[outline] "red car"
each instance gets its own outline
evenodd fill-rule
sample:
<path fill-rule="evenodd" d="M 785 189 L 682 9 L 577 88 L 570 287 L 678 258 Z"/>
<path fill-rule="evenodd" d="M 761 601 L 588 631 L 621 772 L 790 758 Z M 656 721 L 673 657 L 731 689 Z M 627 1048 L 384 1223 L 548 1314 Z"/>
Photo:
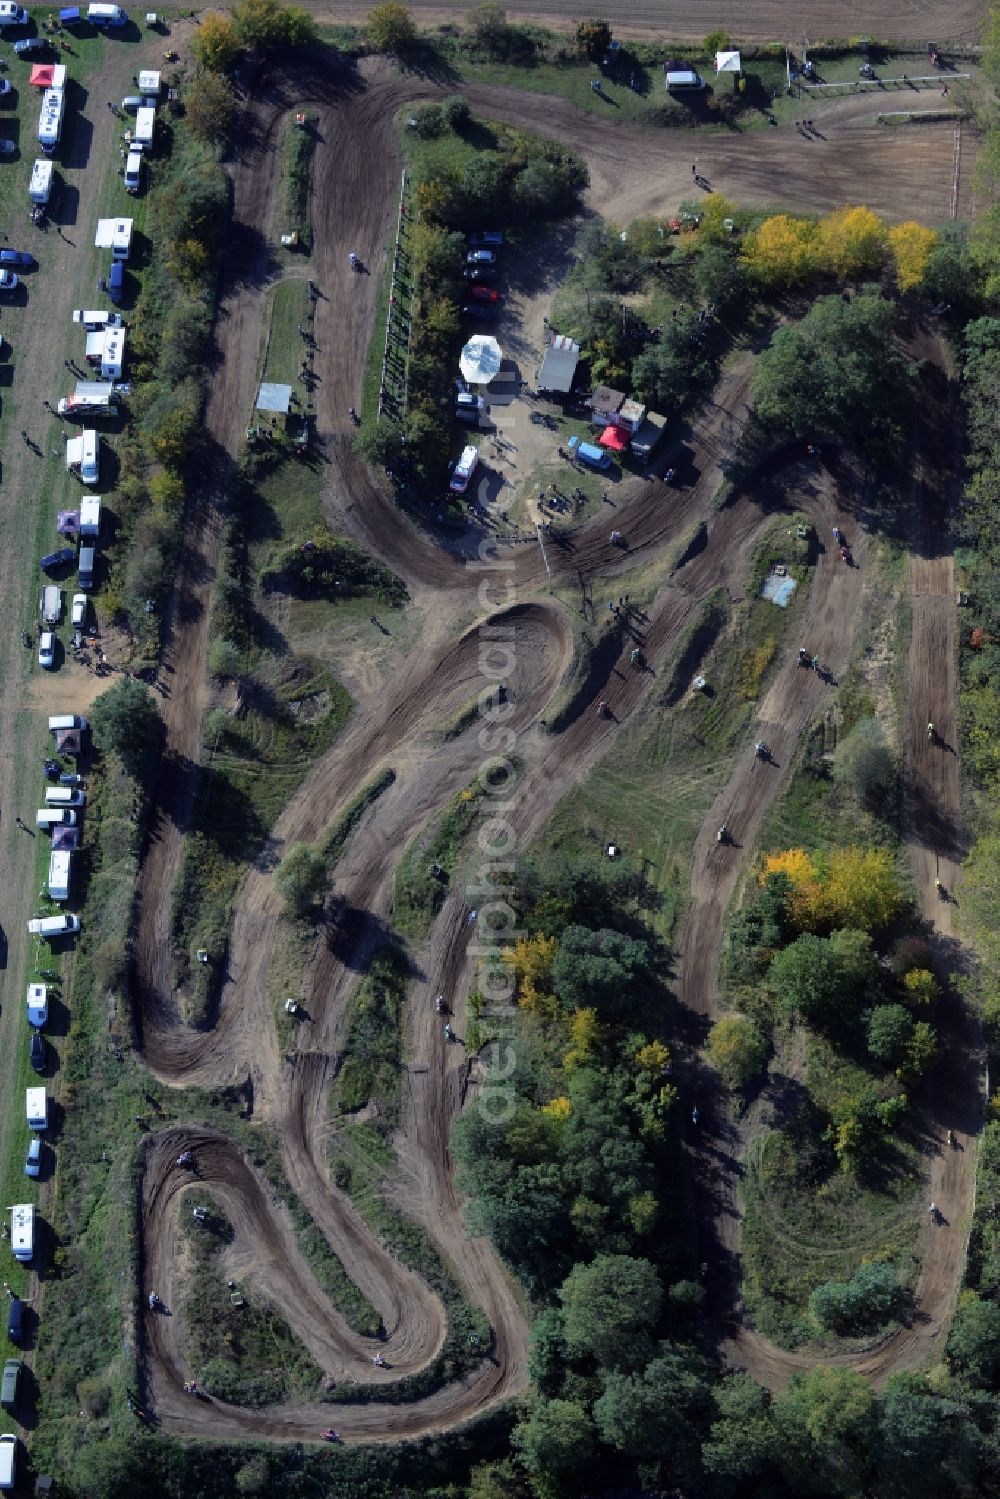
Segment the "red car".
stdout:
<path fill-rule="evenodd" d="M 474 284 L 469 289 L 469 295 L 472 299 L 483 302 L 492 303 L 497 303 L 500 298 L 499 292 L 494 288 L 479 284 Z"/>

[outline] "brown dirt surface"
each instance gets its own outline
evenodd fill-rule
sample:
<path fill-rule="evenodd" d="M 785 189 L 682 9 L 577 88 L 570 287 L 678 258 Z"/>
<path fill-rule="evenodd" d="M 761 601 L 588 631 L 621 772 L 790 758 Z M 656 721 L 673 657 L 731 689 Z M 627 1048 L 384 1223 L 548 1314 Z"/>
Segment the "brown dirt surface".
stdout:
<path fill-rule="evenodd" d="M 435 1296 L 387 1253 L 330 1178 L 326 1155 L 329 1083 L 335 1073 L 346 999 L 391 919 L 392 874 L 400 853 L 430 815 L 467 782 L 483 759 L 472 731 L 441 745 L 430 736 L 483 684 L 477 629 L 453 630 L 479 608 L 515 633 L 517 663 L 508 678 L 524 775 L 510 820 L 523 847 L 642 701 L 699 603 L 719 584 L 741 595 L 749 556 L 770 513 L 747 495 L 717 511 L 718 456 L 742 416 L 752 356 L 736 361 L 684 437 L 690 463 L 677 490 L 651 479 L 622 484 L 615 524 L 628 539 L 626 555 L 609 544 L 606 520 L 592 523 L 554 549 L 554 571 L 565 579 L 611 578 L 702 528 L 702 539 L 660 590 L 648 616 L 633 621 L 652 670 L 629 669 L 630 638 L 592 687 L 611 709 L 606 720 L 587 707 L 556 737 L 536 728 L 566 669 L 573 641 L 565 613 L 551 602 L 523 602 L 546 578 L 534 546 L 507 553 L 513 595 L 476 599 L 480 575 L 427 537 L 382 495 L 351 451 L 346 409 L 356 403 L 398 182 L 395 112 L 407 101 L 440 92 L 378 63 L 259 74 L 248 97 L 233 175 L 235 219 L 219 324 L 220 361 L 205 418 L 219 457 L 193 507 L 170 618 L 163 685 L 167 748 L 158 782 L 158 815 L 143 866 L 135 986 L 145 1060 L 173 1085 L 244 1084 L 256 1114 L 279 1128 L 288 1177 L 351 1276 L 383 1314 L 400 1371 L 420 1369 L 440 1346 L 443 1312 Z M 315 110 L 321 138 L 315 199 L 319 432 L 329 464 L 329 514 L 403 576 L 435 625 L 415 656 L 357 702 L 351 724 L 283 812 L 265 856 L 246 874 L 236 903 L 226 980 L 214 1028 L 196 1032 L 182 1026 L 173 1000 L 170 896 L 189 819 L 200 748 L 211 585 L 219 553 L 221 503 L 250 403 L 278 172 L 277 125 L 288 108 Z M 479 1086 L 461 1044 L 446 1046 L 432 1003 L 436 991 L 451 995 L 460 1037 L 469 978 L 464 901 L 455 895 L 436 922 L 406 1019 L 410 1063 L 398 1149 L 404 1173 L 397 1201 L 424 1224 L 473 1303 L 485 1309 L 495 1332 L 491 1356 L 467 1379 L 412 1404 L 338 1406 L 335 1423 L 347 1439 L 391 1441 L 451 1426 L 526 1386 L 526 1323 L 514 1290 L 488 1243 L 466 1238 L 446 1148 L 451 1121 Z M 789 134 L 699 141 L 699 162 L 737 199 L 823 206 L 858 197 L 891 216 L 912 212 L 917 178 L 930 218 L 950 198 L 953 126 L 884 134 L 852 100 L 831 115 L 843 134 L 823 165 Z M 182 1186 L 170 1157 L 187 1145 L 238 1226 L 240 1264 L 284 1309 L 301 1298 L 303 1339 L 325 1365 L 368 1378 L 363 1345 L 316 1296 L 316 1289 L 268 1192 L 231 1143 L 194 1129 L 152 1141 L 144 1172 L 144 1288 L 169 1293 L 171 1249 Z M 800 734 L 829 688 L 789 665 L 762 703 L 759 730 L 775 754 L 768 765 L 744 755 L 696 847 L 692 910 L 681 963 L 681 1000 L 696 1012 L 710 1011 L 722 916 L 740 864 L 739 850 L 715 845 L 714 826 L 725 817 L 746 845 L 781 786 Z M 290 1056 L 281 1056 L 265 980 L 280 911 L 271 873 L 284 842 L 317 839 L 375 772 L 389 764 L 398 780 L 363 820 L 337 869 L 337 900 L 305 983 L 309 1021 Z M 589 159 L 592 207 L 617 214 L 655 211 L 689 192 L 690 144 L 677 138 L 606 131 L 561 102 L 497 89 L 470 89 L 473 107 L 569 141 Z M 812 514 L 823 536 L 837 522 L 853 537 L 856 568 L 824 552 L 811 591 L 809 630 L 835 674 L 845 666 L 863 592 L 866 539 L 849 514 L 850 471 L 829 454 L 822 465 L 793 464 L 783 478 L 789 504 Z M 195 1435 L 316 1439 L 330 1408 L 288 1407 L 257 1412 L 185 1398 L 175 1319 L 149 1316 L 143 1346 L 151 1401 L 166 1430 Z M 781 1379 L 793 1366 L 787 1356 L 743 1332 L 734 1355 L 761 1379 Z M 717 1158 L 704 1200 L 736 1218 L 737 1158 Z M 971 1157 L 956 1151 L 947 1166 L 967 1187 Z M 713 1301 L 720 1310 L 733 1304 L 729 1289 L 713 1276 Z M 348 273 L 347 250 L 358 249 L 371 275 Z M 940 717 L 955 681 L 942 671 Z"/>
<path fill-rule="evenodd" d="M 964 0 L 959 4 L 916 4 L 911 0 L 893 0 L 893 4 L 867 3 L 849 8 L 829 0 L 787 7 L 774 0 L 759 0 L 750 8 L 736 0 L 718 0 L 709 16 L 699 14 L 681 0 L 632 0 L 615 6 L 614 27 L 615 36 L 654 37 L 663 41 L 702 40 L 710 29 L 725 29 L 736 42 L 764 42 L 786 37 L 808 37 L 814 44 L 821 40 L 869 36 L 890 41 L 936 40 L 939 45 L 977 42 L 982 34 L 985 12 L 978 0 Z M 504 8 L 516 22 L 574 31 L 582 10 L 570 0 L 545 0 L 544 8 L 537 7 L 537 0 L 512 0 Z M 413 0 L 410 8 L 418 12 L 422 25 L 454 24 L 469 13 L 465 0 Z M 348 5 L 333 11 L 323 4 L 307 6 L 320 23 L 364 25 L 369 7 Z"/>

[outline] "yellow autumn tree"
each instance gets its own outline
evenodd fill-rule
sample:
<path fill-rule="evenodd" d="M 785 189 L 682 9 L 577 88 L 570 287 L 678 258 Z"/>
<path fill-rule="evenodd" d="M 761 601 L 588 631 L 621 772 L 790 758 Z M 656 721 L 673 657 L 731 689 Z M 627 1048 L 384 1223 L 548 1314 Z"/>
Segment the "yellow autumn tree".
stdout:
<path fill-rule="evenodd" d="M 871 932 L 888 926 L 901 909 L 902 899 L 891 854 L 885 849 L 864 850 L 855 847 L 832 850 L 829 856 L 825 889 L 829 910 L 828 918 L 834 926 L 849 927 Z"/>
<path fill-rule="evenodd" d="M 584 1007 L 575 1011 L 569 1019 L 570 1048 L 563 1058 L 563 1069 L 568 1073 L 588 1064 L 600 1050 L 606 1040 L 606 1027 L 598 1021 L 596 1009 Z"/>
<path fill-rule="evenodd" d="M 828 903 L 821 872 L 815 860 L 802 848 L 792 848 L 770 856 L 766 859 L 760 878 L 762 885 L 771 874 L 781 874 L 787 877 L 792 887 L 788 904 L 789 921 L 799 930 L 813 933 L 828 920 Z"/>
<path fill-rule="evenodd" d="M 822 219 L 817 229 L 822 263 L 841 276 L 852 276 L 878 271 L 884 259 L 887 237 L 886 227 L 881 219 L 867 207 L 848 207 L 834 211 Z"/>
<path fill-rule="evenodd" d="M 514 970 L 517 981 L 517 998 L 523 1007 L 539 1012 L 541 998 L 549 996 L 552 966 L 559 946 L 558 939 L 554 937 L 550 938 L 540 934 L 532 938 L 521 939 L 511 948 L 505 948 L 502 953 L 503 961 Z M 559 1007 L 553 999 L 555 1010 Z"/>
<path fill-rule="evenodd" d="M 786 215 L 778 215 L 764 220 L 748 238 L 742 252 L 742 258 L 750 276 L 762 286 L 776 288 L 800 284 L 813 274 L 818 264 L 818 248 L 816 227 L 813 221 L 794 219 Z"/>
<path fill-rule="evenodd" d="M 544 1105 L 541 1111 L 545 1116 L 558 1122 L 564 1121 L 570 1117 L 573 1111 L 571 1100 L 565 1096 L 557 1096 Z"/>
<path fill-rule="evenodd" d="M 889 246 L 894 260 L 898 285 L 901 291 L 906 292 L 921 286 L 925 278 L 932 253 L 938 242 L 939 235 L 933 230 L 912 220 L 891 227 L 888 234 Z"/>
<path fill-rule="evenodd" d="M 812 859 L 806 851 L 800 848 L 791 848 L 767 857 L 759 879 L 762 886 L 770 875 L 781 874 L 787 876 L 793 887 L 816 880 L 816 870 Z"/>
<path fill-rule="evenodd" d="M 719 242 L 730 238 L 730 232 L 725 226 L 727 220 L 733 220 L 737 210 L 733 203 L 720 194 L 713 193 L 704 202 L 700 210 L 699 237 L 704 240 Z"/>
<path fill-rule="evenodd" d="M 939 997 L 940 988 L 933 974 L 928 969 L 910 969 L 904 976 L 903 983 L 908 1002 L 921 1007 L 931 1004 Z"/>

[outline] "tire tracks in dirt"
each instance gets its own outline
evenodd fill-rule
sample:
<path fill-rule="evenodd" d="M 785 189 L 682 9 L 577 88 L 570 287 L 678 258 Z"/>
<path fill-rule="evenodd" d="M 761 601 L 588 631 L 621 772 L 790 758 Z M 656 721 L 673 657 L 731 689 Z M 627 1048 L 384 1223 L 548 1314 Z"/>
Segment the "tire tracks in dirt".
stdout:
<path fill-rule="evenodd" d="M 476 628 L 450 641 L 447 628 L 470 603 L 462 562 L 433 543 L 375 488 L 352 450 L 344 412 L 357 398 L 395 188 L 395 112 L 405 101 L 442 92 L 375 64 L 362 76 L 341 65 L 263 73 L 252 88 L 234 167 L 234 253 L 221 301 L 218 378 L 212 386 L 205 422 L 219 456 L 192 520 L 167 636 L 164 771 L 158 782 L 158 816 L 144 864 L 134 966 L 144 1057 L 153 1070 L 175 1086 L 246 1082 L 256 1113 L 279 1127 L 287 1175 L 347 1270 L 384 1316 L 395 1375 L 424 1366 L 440 1346 L 445 1320 L 437 1297 L 386 1253 L 330 1179 L 325 1159 L 328 1086 L 335 1069 L 345 1000 L 389 919 L 394 862 L 419 825 L 472 775 L 481 757 L 467 735 L 432 750 L 422 739 L 480 686 Z M 330 467 L 330 513 L 436 606 L 435 635 L 377 696 L 358 705 L 353 723 L 282 814 L 269 846 L 242 884 L 232 927 L 230 968 L 214 1030 L 196 1033 L 181 1026 L 172 995 L 170 901 L 197 776 L 212 579 L 219 557 L 221 506 L 252 394 L 270 225 L 278 176 L 275 133 L 285 110 L 316 109 L 321 142 L 337 144 L 315 192 L 318 302 L 315 332 L 323 370 L 316 419 Z M 459 996 L 466 986 L 462 901 L 452 897 L 435 925 L 422 983 L 407 1017 L 412 1055 L 399 1151 L 404 1173 L 402 1200 L 425 1226 L 495 1330 L 491 1357 L 464 1381 L 407 1405 L 338 1405 L 335 1418 L 346 1438 L 389 1441 L 450 1426 L 525 1388 L 527 1327 L 515 1291 L 488 1244 L 464 1236 L 447 1151 L 448 1131 L 471 1083 L 461 1048 L 446 1048 L 428 1000 L 440 988 Z M 326 1306 L 280 1212 L 232 1142 L 194 1131 L 151 1140 L 144 1175 L 144 1284 L 169 1289 L 180 1181 L 169 1159 L 183 1138 L 235 1216 L 247 1272 L 284 1306 L 294 1298 L 324 1325 L 302 1335 L 323 1366 L 350 1377 L 384 1378 L 369 1366 L 370 1346 Z M 665 659 L 698 602 L 720 583 L 739 594 L 764 513 L 747 498 L 714 513 L 719 445 L 742 407 L 750 363 L 747 357 L 691 432 L 695 482 L 682 494 L 642 480 L 625 487 L 617 517 L 634 559 L 704 526 L 705 542 L 660 591 L 643 642 L 651 663 Z M 363 819 L 338 869 L 339 905 L 307 977 L 311 1035 L 291 1059 L 280 1058 L 265 978 L 278 910 L 270 872 L 284 841 L 316 839 L 380 765 L 397 768 L 398 782 Z M 521 637 L 512 695 L 527 771 L 514 821 L 524 843 L 603 752 L 614 728 L 587 711 L 551 740 L 533 728 L 567 664 L 571 638 L 563 614 L 550 604 L 517 605 L 507 620 Z M 183 1397 L 178 1318 L 144 1318 L 148 1379 L 156 1411 L 167 1429 L 194 1435 L 315 1438 L 329 1407 L 285 1406 L 258 1413 Z M 570 141 L 587 156 L 602 193 L 610 182 L 605 132 L 560 102 L 478 87 L 467 91 L 473 106 Z M 786 671 L 761 709 L 776 756 L 788 760 L 821 689 Z M 832 664 L 846 647 L 839 613 L 860 584 L 826 557 L 817 571 L 811 606 L 818 640 L 829 640 Z M 557 558 L 558 572 L 611 575 L 630 564 L 608 542 L 603 521 L 580 532 Z M 615 721 L 625 721 L 657 678 L 628 669 L 626 648 L 604 685 Z M 781 779 L 741 762 L 730 791 L 746 795 L 745 838 L 752 836 Z M 511 556 L 516 588 L 529 591 L 544 581 L 543 561 L 532 548 Z M 794 498 L 822 524 L 843 516 L 831 488 Z M 645 142 L 644 174 L 690 184 L 679 164 Z M 718 940 L 707 961 L 683 972 L 689 993 L 710 993 Z M 786 191 L 773 153 L 760 169 L 769 199 Z M 347 249 L 357 247 L 373 274 L 347 278 Z M 886 144 L 857 125 L 863 156 Z M 765 1353 L 745 1345 L 752 1372 Z M 758 202 L 748 171 L 743 195 Z M 716 901 L 705 932 L 725 908 Z"/>

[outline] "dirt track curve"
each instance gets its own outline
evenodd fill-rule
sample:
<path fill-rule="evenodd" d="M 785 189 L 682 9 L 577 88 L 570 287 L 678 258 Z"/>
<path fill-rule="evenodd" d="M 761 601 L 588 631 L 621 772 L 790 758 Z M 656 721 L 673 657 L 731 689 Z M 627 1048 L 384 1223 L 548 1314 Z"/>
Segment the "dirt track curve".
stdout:
<path fill-rule="evenodd" d="M 390 1373 L 371 1368 L 372 1342 L 355 1336 L 325 1301 L 267 1187 L 230 1142 L 206 1131 L 173 1131 L 148 1141 L 144 1179 L 144 1282 L 170 1304 L 179 1198 L 189 1178 L 172 1163 L 182 1145 L 194 1151 L 199 1176 L 232 1217 L 247 1274 L 278 1302 L 330 1378 L 389 1381 L 425 1366 L 440 1346 L 445 1316 L 436 1296 L 385 1252 L 329 1177 L 326 1162 L 328 1084 L 335 1071 L 345 999 L 390 916 L 391 878 L 399 854 L 427 817 L 474 774 L 483 759 L 472 732 L 437 746 L 427 736 L 482 686 L 479 628 L 458 627 L 475 609 L 480 575 L 420 533 L 377 491 L 351 451 L 345 411 L 356 402 L 398 179 L 394 116 L 405 101 L 437 92 L 377 64 L 361 75 L 338 65 L 311 73 L 297 64 L 294 75 L 275 68 L 257 79 L 248 99 L 233 176 L 233 259 L 218 326 L 220 360 L 205 419 L 217 456 L 188 530 L 163 664 L 166 746 L 137 922 L 134 985 L 144 1059 L 159 1076 L 176 1086 L 249 1083 L 255 1115 L 278 1126 L 290 1181 L 346 1268 L 383 1317 Z M 267 852 L 241 886 L 231 933 L 228 971 L 216 1022 L 209 1032 L 184 1027 L 175 1000 L 169 900 L 196 789 L 212 581 L 219 557 L 221 504 L 251 399 L 279 162 L 274 128 L 288 109 L 307 105 L 318 113 L 321 141 L 314 209 L 319 301 L 315 329 L 321 364 L 317 425 L 330 464 L 329 513 L 404 577 L 429 623 L 419 655 L 358 703 L 348 729 L 285 809 Z M 178 1318 L 148 1314 L 143 1331 L 149 1397 L 166 1430 L 203 1435 L 315 1439 L 332 1414 L 344 1438 L 392 1441 L 454 1424 L 526 1387 L 526 1323 L 508 1276 L 487 1244 L 464 1235 L 446 1148 L 450 1126 L 475 1083 L 460 1047 L 447 1048 L 429 1002 L 435 992 L 466 993 L 465 908 L 451 897 L 435 927 L 409 1011 L 407 1094 L 398 1147 L 404 1175 L 399 1203 L 423 1224 L 495 1331 L 491 1355 L 467 1380 L 407 1405 L 282 1406 L 259 1413 L 184 1397 Z M 522 848 L 642 700 L 699 602 L 720 585 L 741 596 L 750 551 L 768 515 L 746 496 L 717 512 L 718 456 L 744 409 L 750 360 L 732 366 L 686 436 L 693 459 L 689 486 L 669 492 L 653 480 L 622 485 L 617 522 L 640 560 L 703 527 L 704 541 L 662 586 L 643 632 L 650 673 L 623 670 L 631 642 L 595 691 L 610 703 L 612 722 L 584 712 L 557 737 L 536 728 L 569 662 L 573 639 L 561 607 L 528 600 L 546 576 L 534 547 L 511 552 L 512 604 L 498 584 L 491 624 L 515 630 L 517 662 L 508 678 L 518 752 L 526 767 L 512 819 Z M 926 162 L 918 175 L 915 146 L 878 132 L 849 100 L 834 117 L 845 141 L 825 170 L 790 138 L 758 137 L 765 159 L 741 159 L 741 143 L 712 139 L 698 149 L 718 187 L 745 201 L 869 202 L 892 216 L 908 211 L 917 174 L 925 204 L 950 202 L 953 129 L 926 124 L 918 134 Z M 280 1056 L 265 978 L 279 911 L 270 872 L 284 842 L 315 840 L 380 767 L 392 764 L 398 780 L 364 819 L 338 867 L 338 904 L 307 979 L 308 1030 L 292 1058 Z M 467 90 L 474 107 L 569 141 L 589 159 L 594 208 L 623 217 L 675 203 L 690 190 L 690 163 L 676 138 L 627 133 L 639 160 L 635 180 L 620 168 L 624 132 L 608 132 L 559 101 L 494 89 Z M 865 538 L 851 518 L 835 468 L 788 471 L 789 497 L 814 516 L 821 536 L 838 523 L 856 538 L 856 570 L 823 553 L 812 585 L 810 631 L 836 672 L 846 662 L 864 574 Z M 789 667 L 762 704 L 760 733 L 773 745 L 775 765 L 738 764 L 724 812 L 748 845 L 826 688 Z M 695 909 L 684 943 L 680 999 L 696 1009 L 711 1004 L 715 964 L 694 962 L 694 952 L 714 954 L 739 853 L 717 850 L 713 824 L 696 846 Z M 550 559 L 560 575 L 607 576 L 626 565 L 597 522 Z M 734 1356 L 762 1378 L 795 1361 L 747 1335 Z M 347 280 L 347 249 L 356 247 L 374 274 Z M 848 194 L 843 154 L 862 172 Z"/>

